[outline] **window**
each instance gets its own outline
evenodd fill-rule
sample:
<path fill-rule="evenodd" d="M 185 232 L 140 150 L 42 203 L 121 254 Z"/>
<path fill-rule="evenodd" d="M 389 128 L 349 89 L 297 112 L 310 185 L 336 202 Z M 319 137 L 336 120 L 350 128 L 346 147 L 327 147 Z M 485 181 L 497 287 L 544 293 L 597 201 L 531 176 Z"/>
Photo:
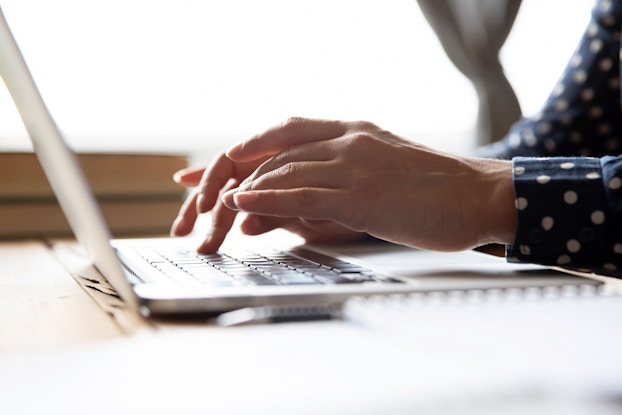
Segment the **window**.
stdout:
<path fill-rule="evenodd" d="M 476 116 L 476 98 L 470 85 L 450 64 L 413 0 L 224 0 L 108 0 L 104 1 L 54 0 L 6 0 L 1 5 L 56 121 L 74 147 L 88 149 L 106 149 L 111 145 L 126 148 L 217 149 L 293 115 L 347 119 L 368 119 L 399 134 L 446 149 L 465 149 L 472 145 L 468 137 Z M 502 57 L 526 112 L 536 112 L 558 77 L 588 21 L 591 2 L 581 0 L 570 7 L 562 0 L 526 0 Z M 0 87 L 0 148 L 14 148 L 27 144 L 24 130 L 6 90 Z M 556 9 L 563 7 L 563 19 Z"/>

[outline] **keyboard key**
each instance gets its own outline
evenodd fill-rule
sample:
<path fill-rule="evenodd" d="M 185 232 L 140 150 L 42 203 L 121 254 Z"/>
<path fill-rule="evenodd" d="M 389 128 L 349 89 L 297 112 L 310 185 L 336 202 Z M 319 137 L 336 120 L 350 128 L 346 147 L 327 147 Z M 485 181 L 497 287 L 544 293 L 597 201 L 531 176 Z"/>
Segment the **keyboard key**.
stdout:
<path fill-rule="evenodd" d="M 242 278 L 243 280 L 251 283 L 255 285 L 275 285 L 278 283 L 277 282 L 271 279 L 266 277 L 259 274 L 255 274 L 251 275 L 244 275 Z"/>
<path fill-rule="evenodd" d="M 158 263 L 153 265 L 153 266 L 165 275 L 171 280 L 177 284 L 183 286 L 196 286 L 198 283 L 198 281 L 186 272 L 177 267 L 173 264 L 169 263 Z"/>
<path fill-rule="evenodd" d="M 298 285 L 305 284 L 318 284 L 319 282 L 311 276 L 299 272 L 287 270 L 282 270 L 273 274 L 275 278 L 276 278 L 284 284 L 294 284 Z"/>
<path fill-rule="evenodd" d="M 169 252 L 162 252 L 146 248 L 140 250 L 139 254 L 154 266 L 167 274 L 171 280 L 179 280 L 181 285 L 201 284 L 215 286 L 233 286 L 242 284 L 263 285 L 346 284 L 374 281 L 389 282 L 400 282 L 367 268 L 304 248 L 295 248 L 289 253 L 266 248 L 259 253 L 237 248 L 223 252 L 203 255 L 181 249 L 174 249 Z"/>
<path fill-rule="evenodd" d="M 339 274 L 334 274 L 332 275 L 326 275 L 316 276 L 316 279 L 326 284 L 343 284 L 356 283 L 360 283 L 360 281 L 354 279 L 350 279 L 342 276 Z"/>

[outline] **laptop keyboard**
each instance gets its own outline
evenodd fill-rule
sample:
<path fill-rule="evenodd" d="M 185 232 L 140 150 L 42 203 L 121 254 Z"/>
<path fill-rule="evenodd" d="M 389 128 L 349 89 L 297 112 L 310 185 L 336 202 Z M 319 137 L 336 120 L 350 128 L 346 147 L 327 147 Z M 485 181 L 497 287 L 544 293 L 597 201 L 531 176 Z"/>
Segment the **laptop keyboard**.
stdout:
<path fill-rule="evenodd" d="M 181 249 L 166 251 L 160 248 L 142 248 L 136 252 L 145 260 L 172 280 L 183 285 L 199 285 L 226 287 L 253 285 L 306 285 L 329 284 L 352 284 L 370 282 L 397 283 L 401 282 L 376 271 L 304 248 L 296 248 L 290 251 L 268 250 L 261 252 L 253 252 L 245 250 L 225 251 L 207 255 Z"/>

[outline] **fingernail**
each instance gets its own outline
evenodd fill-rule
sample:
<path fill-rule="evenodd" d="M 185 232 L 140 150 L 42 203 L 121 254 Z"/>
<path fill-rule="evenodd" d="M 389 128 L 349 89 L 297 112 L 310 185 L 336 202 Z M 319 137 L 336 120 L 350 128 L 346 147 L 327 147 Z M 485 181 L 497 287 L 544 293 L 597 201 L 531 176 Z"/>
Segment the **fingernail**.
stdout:
<path fill-rule="evenodd" d="M 178 171 L 173 174 L 173 179 L 177 184 L 181 183 L 181 178 L 183 173 L 182 171 Z"/>
<path fill-rule="evenodd" d="M 238 143 L 229 148 L 226 152 L 226 156 L 229 157 L 235 156 L 235 153 L 239 152 L 242 148 L 243 147 L 243 143 Z"/>
<path fill-rule="evenodd" d="M 201 193 L 197 196 L 196 204 L 197 212 L 200 214 L 205 213 L 207 210 L 205 206 L 206 202 L 205 196 Z"/>
<path fill-rule="evenodd" d="M 212 253 L 208 248 L 208 243 L 207 241 L 203 241 L 197 248 L 197 252 L 201 254 L 208 254 Z"/>
<path fill-rule="evenodd" d="M 230 209 L 235 210 L 239 210 L 236 205 L 235 202 L 234 196 L 237 191 L 236 189 L 235 189 L 227 191 L 225 194 L 222 195 L 221 199 L 222 203 Z"/>
<path fill-rule="evenodd" d="M 246 206 L 255 202 L 259 197 L 258 192 L 249 191 L 247 192 L 238 192 L 233 195 L 234 202 L 237 207 L 244 210 Z"/>

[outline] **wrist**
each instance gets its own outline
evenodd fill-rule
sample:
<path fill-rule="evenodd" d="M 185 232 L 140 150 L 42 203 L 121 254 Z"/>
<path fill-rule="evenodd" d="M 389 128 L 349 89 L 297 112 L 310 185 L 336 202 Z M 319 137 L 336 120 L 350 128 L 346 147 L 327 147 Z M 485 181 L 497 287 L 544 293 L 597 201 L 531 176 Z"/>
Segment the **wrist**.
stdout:
<path fill-rule="evenodd" d="M 479 244 L 498 243 L 508 245 L 512 244 L 515 238 L 518 220 L 516 211 L 512 167 L 512 162 L 507 160 L 487 159 L 474 159 L 473 163 L 480 174 L 480 181 L 477 186 L 476 195 L 476 206 L 479 240 Z"/>

